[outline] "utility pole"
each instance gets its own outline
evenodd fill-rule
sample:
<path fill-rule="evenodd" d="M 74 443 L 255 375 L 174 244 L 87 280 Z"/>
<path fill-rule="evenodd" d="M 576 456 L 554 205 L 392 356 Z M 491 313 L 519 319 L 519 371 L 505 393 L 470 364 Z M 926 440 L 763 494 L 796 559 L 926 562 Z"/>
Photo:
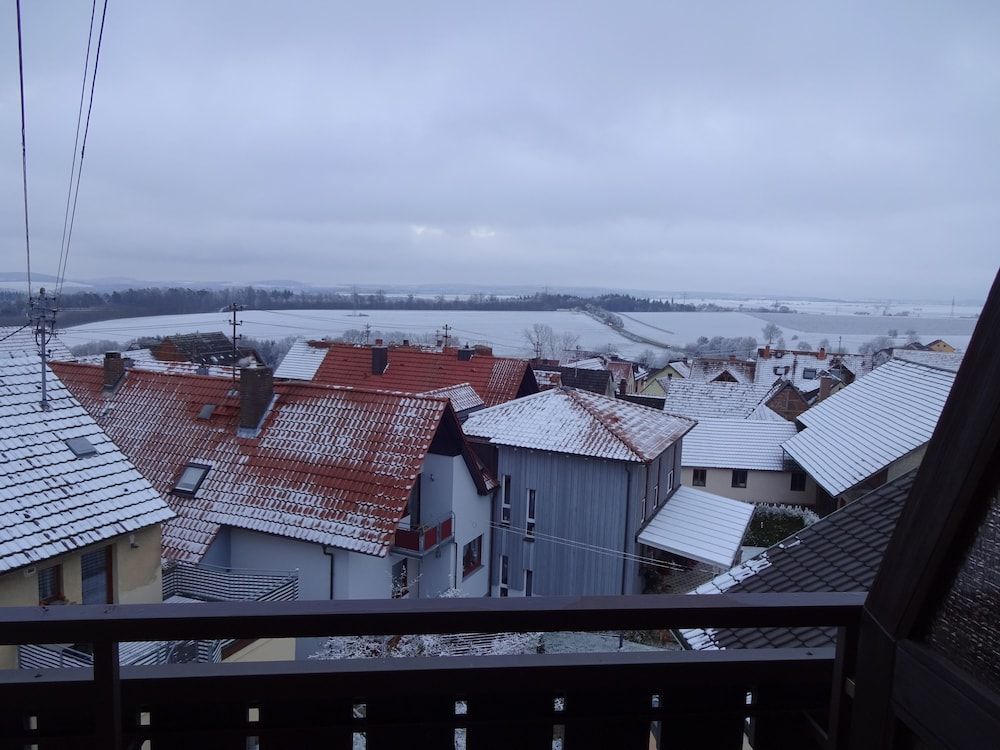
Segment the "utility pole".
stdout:
<path fill-rule="evenodd" d="M 369 341 L 371 329 L 370 323 L 366 323 L 364 327 L 364 342 L 366 347 L 369 345 Z"/>
<path fill-rule="evenodd" d="M 446 323 L 443 328 L 444 330 L 444 334 L 443 339 L 445 348 L 449 347 L 450 336 L 449 332 L 452 328 Z"/>
<path fill-rule="evenodd" d="M 233 302 L 228 308 L 231 314 L 232 340 L 233 349 L 232 370 L 233 385 L 234 389 L 237 387 L 237 373 L 238 353 L 237 340 L 242 339 L 242 335 L 237 335 L 237 327 L 243 324 L 243 320 L 237 320 L 237 313 L 245 309 L 244 306 Z"/>
<path fill-rule="evenodd" d="M 55 298 L 47 296 L 45 288 L 41 288 L 37 298 L 30 301 L 29 317 L 34 330 L 35 340 L 39 350 L 41 366 L 41 407 L 44 411 L 50 409 L 47 396 L 47 353 L 48 345 L 54 333 L 56 311 Z"/>

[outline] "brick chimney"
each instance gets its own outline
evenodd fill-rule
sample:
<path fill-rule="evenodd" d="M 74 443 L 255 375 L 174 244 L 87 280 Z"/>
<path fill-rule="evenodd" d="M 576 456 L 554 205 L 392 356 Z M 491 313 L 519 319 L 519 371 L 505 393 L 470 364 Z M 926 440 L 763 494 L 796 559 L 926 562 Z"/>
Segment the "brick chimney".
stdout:
<path fill-rule="evenodd" d="M 817 359 L 820 360 L 825 360 L 827 355 L 826 350 L 824 347 L 820 347 L 820 348 L 817 354 Z"/>
<path fill-rule="evenodd" d="M 240 371 L 240 413 L 239 424 L 240 428 L 253 430 L 259 426 L 267 408 L 271 402 L 274 395 L 272 370 L 267 367 L 242 367 Z"/>
<path fill-rule="evenodd" d="M 106 352 L 104 359 L 103 390 L 107 392 L 113 391 L 125 374 L 125 363 L 120 352 Z"/>
<path fill-rule="evenodd" d="M 817 402 L 823 401 L 831 395 L 831 391 L 834 384 L 834 379 L 825 375 L 820 377 L 820 384 Z"/>
<path fill-rule="evenodd" d="M 457 349 L 457 356 L 458 360 L 463 361 L 470 361 L 475 353 L 474 349 L 468 347 Z"/>
<path fill-rule="evenodd" d="M 729 357 L 729 362 L 735 364 L 737 360 L 736 355 L 734 354 L 730 354 Z"/>
<path fill-rule="evenodd" d="M 372 374 L 376 375 L 380 375 L 384 373 L 388 366 L 388 348 L 382 345 L 381 340 L 377 340 L 377 345 L 371 348 L 372 356 Z"/>
<path fill-rule="evenodd" d="M 760 354 L 761 358 L 765 359 L 769 359 L 771 355 L 770 344 L 766 344 Z"/>
<path fill-rule="evenodd" d="M 384 343 L 382 338 L 376 338 L 374 345 L 377 347 L 381 347 Z"/>
<path fill-rule="evenodd" d="M 624 398 L 627 394 L 627 380 L 623 377 L 619 382 L 618 392 L 620 396 Z"/>

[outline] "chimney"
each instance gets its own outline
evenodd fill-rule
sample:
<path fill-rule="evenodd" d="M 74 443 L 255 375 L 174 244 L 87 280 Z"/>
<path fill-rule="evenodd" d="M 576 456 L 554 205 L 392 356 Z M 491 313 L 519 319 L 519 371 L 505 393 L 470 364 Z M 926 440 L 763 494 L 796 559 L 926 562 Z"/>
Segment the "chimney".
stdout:
<path fill-rule="evenodd" d="M 113 391 L 125 374 L 125 364 L 120 352 L 106 352 L 104 360 L 103 391 L 108 392 Z"/>
<path fill-rule="evenodd" d="M 820 347 L 820 348 L 817 354 L 817 359 L 820 360 L 825 360 L 827 355 L 826 353 L 826 349 L 824 347 Z"/>
<path fill-rule="evenodd" d="M 410 342 L 409 339 L 403 339 L 402 342 L 402 346 L 404 347 L 408 347 L 410 346 Z"/>
<path fill-rule="evenodd" d="M 619 385 L 618 390 L 619 394 L 623 399 L 627 394 L 627 381 L 624 377 L 619 381 Z"/>
<path fill-rule="evenodd" d="M 820 377 L 820 384 L 817 402 L 823 401 L 831 395 L 831 391 L 835 381 L 830 377 L 825 375 Z"/>
<path fill-rule="evenodd" d="M 440 348 L 441 347 L 443 346 L 443 340 L 439 338 L 436 341 L 436 346 Z"/>
<path fill-rule="evenodd" d="M 388 366 L 388 348 L 381 345 L 381 340 L 378 340 L 376 346 L 372 347 L 372 374 L 376 375 L 380 375 L 384 373 Z"/>
<path fill-rule="evenodd" d="M 379 347 L 383 346 L 383 339 L 379 338 L 376 338 L 374 346 Z"/>
<path fill-rule="evenodd" d="M 475 350 L 468 347 L 457 349 L 457 356 L 460 361 L 470 361 L 475 353 Z"/>
<path fill-rule="evenodd" d="M 271 369 L 267 367 L 242 367 L 240 371 L 240 415 L 239 424 L 240 428 L 254 430 L 258 428 L 267 408 L 273 399 L 273 374 Z"/>
<path fill-rule="evenodd" d="M 764 359 L 769 359 L 771 354 L 770 346 L 768 343 L 764 348 L 761 353 L 761 357 Z"/>
<path fill-rule="evenodd" d="M 730 354 L 729 357 L 729 362 L 735 364 L 737 360 L 736 355 L 734 354 Z"/>

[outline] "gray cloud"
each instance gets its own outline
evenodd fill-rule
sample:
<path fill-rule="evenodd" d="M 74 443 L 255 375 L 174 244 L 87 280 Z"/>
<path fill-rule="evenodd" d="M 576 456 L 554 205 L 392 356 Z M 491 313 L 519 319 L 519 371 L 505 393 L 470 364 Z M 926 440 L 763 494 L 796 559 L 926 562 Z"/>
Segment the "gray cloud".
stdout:
<path fill-rule="evenodd" d="M 427 281 L 607 285 L 849 295 L 982 295 L 997 268 L 1000 227 L 1000 47 L 1000 8 L 993 3 L 706 4 L 640 3 L 345 3 L 153 3 L 111 4 L 69 275 L 125 275 L 195 279 L 293 277 L 322 282 Z M 26 6 L 30 176 L 37 269 L 55 267 L 89 9 L 66 1 Z M 12 271 L 20 268 L 19 155 L 14 29 L 2 31 L 6 64 L 0 83 L 1 240 Z"/>

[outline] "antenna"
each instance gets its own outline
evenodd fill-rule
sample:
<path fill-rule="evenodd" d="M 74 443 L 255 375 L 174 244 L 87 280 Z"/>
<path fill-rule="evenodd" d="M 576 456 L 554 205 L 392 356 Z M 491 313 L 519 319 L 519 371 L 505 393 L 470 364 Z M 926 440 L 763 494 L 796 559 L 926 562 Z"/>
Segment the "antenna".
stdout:
<path fill-rule="evenodd" d="M 451 328 L 447 323 L 443 326 L 444 332 L 443 339 L 445 348 L 449 347 L 450 336 L 449 332 Z"/>
<path fill-rule="evenodd" d="M 232 371 L 233 384 L 234 390 L 237 386 L 237 374 L 238 354 L 237 341 L 242 339 L 242 334 L 237 335 L 237 327 L 243 324 L 243 320 L 237 320 L 237 313 L 245 309 L 244 306 L 233 302 L 227 308 L 231 314 L 231 318 L 233 355 L 232 363 L 231 367 Z"/>
<path fill-rule="evenodd" d="M 47 295 L 45 288 L 40 288 L 37 298 L 30 301 L 30 308 L 29 317 L 34 329 L 35 340 L 39 350 L 41 365 L 41 409 L 46 410 L 50 409 L 47 396 L 47 373 L 46 362 L 48 345 L 54 333 L 56 311 L 54 298 Z"/>
<path fill-rule="evenodd" d="M 364 334 L 365 338 L 364 341 L 366 348 L 369 344 L 369 340 L 371 331 L 371 327 L 370 323 L 366 323 L 364 327 Z"/>

